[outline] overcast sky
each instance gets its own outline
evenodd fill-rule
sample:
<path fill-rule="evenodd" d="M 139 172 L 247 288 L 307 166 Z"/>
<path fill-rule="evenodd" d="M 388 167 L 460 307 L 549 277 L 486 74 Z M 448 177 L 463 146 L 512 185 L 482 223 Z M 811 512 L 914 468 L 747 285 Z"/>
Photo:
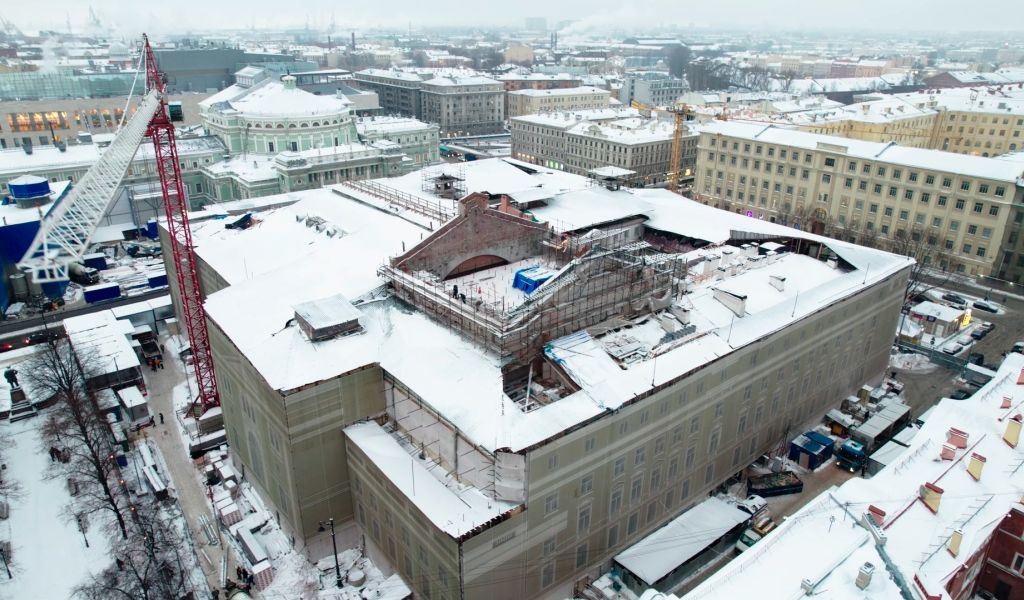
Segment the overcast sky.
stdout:
<path fill-rule="evenodd" d="M 151 32 L 248 27 L 302 27 L 308 17 L 312 26 L 328 24 L 332 11 L 339 29 L 384 26 L 396 27 L 476 24 L 521 26 L 525 17 L 544 16 L 551 26 L 562 20 L 578 20 L 575 28 L 580 32 L 614 26 L 642 31 L 655 25 L 673 24 L 742 29 L 854 29 L 900 31 L 1024 30 L 1021 0 L 982 0 L 972 3 L 961 0 L 860 0 L 852 2 L 824 2 L 820 0 L 715 0 L 699 3 L 682 0 L 649 0 L 645 2 L 625 2 L 621 0 L 393 0 L 90 0 L 1 0 L 0 14 L 26 30 L 47 29 L 65 30 L 68 16 L 76 29 L 85 23 L 90 3 L 105 23 L 118 25 L 127 37 L 134 37 L 141 28 Z"/>

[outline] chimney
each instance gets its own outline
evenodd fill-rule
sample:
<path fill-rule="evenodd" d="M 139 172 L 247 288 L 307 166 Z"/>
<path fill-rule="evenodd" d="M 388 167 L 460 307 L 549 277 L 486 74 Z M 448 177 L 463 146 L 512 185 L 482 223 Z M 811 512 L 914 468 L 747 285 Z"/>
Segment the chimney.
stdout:
<path fill-rule="evenodd" d="M 950 428 L 947 434 L 947 443 L 959 449 L 964 449 L 967 445 L 968 434 L 967 433 L 955 428 Z"/>
<path fill-rule="evenodd" d="M 955 446 L 948 444 L 943 444 L 940 453 L 940 459 L 945 460 L 952 460 L 955 458 L 956 450 Z"/>
<path fill-rule="evenodd" d="M 776 275 L 769 275 L 769 282 L 772 287 L 781 292 L 784 292 L 785 286 L 786 278 L 782 276 Z"/>
<path fill-rule="evenodd" d="M 1000 408 L 1005 409 L 1010 408 L 1011 404 L 1011 398 L 1007 396 L 1003 396 L 1002 399 Z"/>
<path fill-rule="evenodd" d="M 926 483 L 919 488 L 919 497 L 928 509 L 933 513 L 937 513 L 940 505 L 942 495 L 944 491 L 943 489 L 931 483 Z"/>
<path fill-rule="evenodd" d="M 1012 448 L 1016 447 L 1018 443 L 1021 431 L 1021 424 L 1022 418 L 1020 414 L 1015 414 L 1012 418 L 1008 420 L 1006 430 L 1003 436 L 1003 440 Z"/>
<path fill-rule="evenodd" d="M 1024 385 L 1024 369 L 1023 367 L 1018 377 L 1017 384 L 1018 385 Z"/>
<path fill-rule="evenodd" d="M 980 480 L 981 475 L 986 461 L 986 458 L 976 453 L 972 453 L 968 464 L 967 471 L 970 476 L 976 481 Z"/>
<path fill-rule="evenodd" d="M 859 589 L 864 590 L 870 585 L 873 573 L 875 569 L 874 565 L 870 562 L 865 562 L 861 567 L 856 578 L 855 583 Z"/>
<path fill-rule="evenodd" d="M 952 533 L 948 541 L 947 549 L 953 557 L 957 557 L 959 553 L 960 547 L 963 537 L 963 531 L 961 528 L 957 528 Z"/>
<path fill-rule="evenodd" d="M 869 505 L 867 515 L 876 526 L 881 527 L 884 521 L 885 515 L 886 517 L 886 512 L 879 508 L 873 505 Z"/>
<path fill-rule="evenodd" d="M 745 311 L 746 295 L 726 291 L 719 288 L 712 288 L 713 297 L 726 307 L 730 309 L 736 316 L 742 317 L 746 315 Z"/>

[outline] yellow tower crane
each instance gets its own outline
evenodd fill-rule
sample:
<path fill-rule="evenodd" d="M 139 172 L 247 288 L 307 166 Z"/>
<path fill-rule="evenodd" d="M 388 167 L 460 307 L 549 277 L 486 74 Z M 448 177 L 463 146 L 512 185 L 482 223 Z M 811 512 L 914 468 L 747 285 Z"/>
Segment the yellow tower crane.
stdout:
<path fill-rule="evenodd" d="M 679 104 L 668 109 L 668 112 L 672 113 L 674 118 L 674 126 L 668 176 L 668 189 L 673 192 L 678 193 L 682 167 L 682 153 L 683 137 L 687 130 L 685 123 L 694 119 L 694 111 L 686 104 Z M 634 99 L 629 105 L 633 108 L 650 113 L 653 108 Z"/>

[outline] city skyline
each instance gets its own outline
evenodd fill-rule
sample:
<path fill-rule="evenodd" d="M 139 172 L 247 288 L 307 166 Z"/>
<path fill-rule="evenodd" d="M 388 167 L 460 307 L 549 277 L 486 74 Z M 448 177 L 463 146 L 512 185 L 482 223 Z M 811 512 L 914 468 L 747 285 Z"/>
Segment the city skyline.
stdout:
<path fill-rule="evenodd" d="M 561 29 L 564 34 L 598 34 L 624 30 L 653 31 L 668 27 L 763 31 L 780 30 L 871 30 L 881 32 L 944 32 L 1022 31 L 1021 27 L 997 16 L 1011 13 L 1017 4 L 1006 0 L 993 0 L 985 10 L 965 13 L 951 0 L 909 0 L 895 5 L 874 0 L 853 5 L 827 6 L 807 0 L 791 0 L 782 11 L 777 5 L 740 0 L 726 0 L 711 6 L 685 6 L 664 0 L 645 3 L 642 10 L 609 3 L 596 3 L 568 0 L 555 6 L 535 0 L 526 0 L 513 7 L 491 1 L 474 4 L 474 11 L 444 11 L 409 0 L 397 0 L 384 15 L 373 5 L 350 7 L 323 0 L 307 0 L 285 14 L 280 14 L 280 4 L 264 0 L 227 0 L 211 5 L 190 0 L 172 5 L 137 5 L 117 0 L 97 0 L 89 5 L 73 0 L 51 0 L 44 14 L 33 5 L 15 4 L 5 7 L 1 15 L 25 30 L 65 30 L 69 21 L 76 30 L 87 24 L 90 5 L 103 24 L 127 35 L 143 29 L 155 33 L 178 33 L 189 30 L 235 29 L 252 27 L 277 29 L 304 27 L 308 20 L 312 29 L 323 29 L 333 18 L 339 29 L 439 27 L 443 25 L 521 27 L 526 17 L 546 17 L 550 30 L 563 21 L 574 21 Z"/>

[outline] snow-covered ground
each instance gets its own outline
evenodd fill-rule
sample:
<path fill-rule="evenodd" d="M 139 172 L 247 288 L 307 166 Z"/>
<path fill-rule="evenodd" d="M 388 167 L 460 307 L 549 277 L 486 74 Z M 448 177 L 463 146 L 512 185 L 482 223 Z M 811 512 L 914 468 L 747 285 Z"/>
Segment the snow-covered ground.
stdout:
<path fill-rule="evenodd" d="M 47 452 L 41 445 L 40 429 L 43 423 L 43 416 L 13 423 L 0 425 L 0 435 L 12 441 L 13 445 L 7 452 L 5 476 L 19 483 L 22 489 L 22 497 L 10 501 L 10 518 L 0 522 L 0 537 L 9 537 L 12 543 L 12 579 L 6 578 L 6 572 L 0 571 L 0 596 L 14 600 L 27 599 L 70 599 L 72 588 L 106 567 L 110 564 L 109 546 L 98 515 L 91 517 L 87 532 L 88 548 L 76 524 L 65 517 L 64 508 L 71 498 L 62 479 L 46 480 L 50 465 Z"/>
<path fill-rule="evenodd" d="M 921 354 L 911 353 L 897 353 L 892 356 L 890 362 L 890 367 L 906 371 L 927 372 L 935 369 L 937 365 L 931 362 L 927 356 Z"/>

